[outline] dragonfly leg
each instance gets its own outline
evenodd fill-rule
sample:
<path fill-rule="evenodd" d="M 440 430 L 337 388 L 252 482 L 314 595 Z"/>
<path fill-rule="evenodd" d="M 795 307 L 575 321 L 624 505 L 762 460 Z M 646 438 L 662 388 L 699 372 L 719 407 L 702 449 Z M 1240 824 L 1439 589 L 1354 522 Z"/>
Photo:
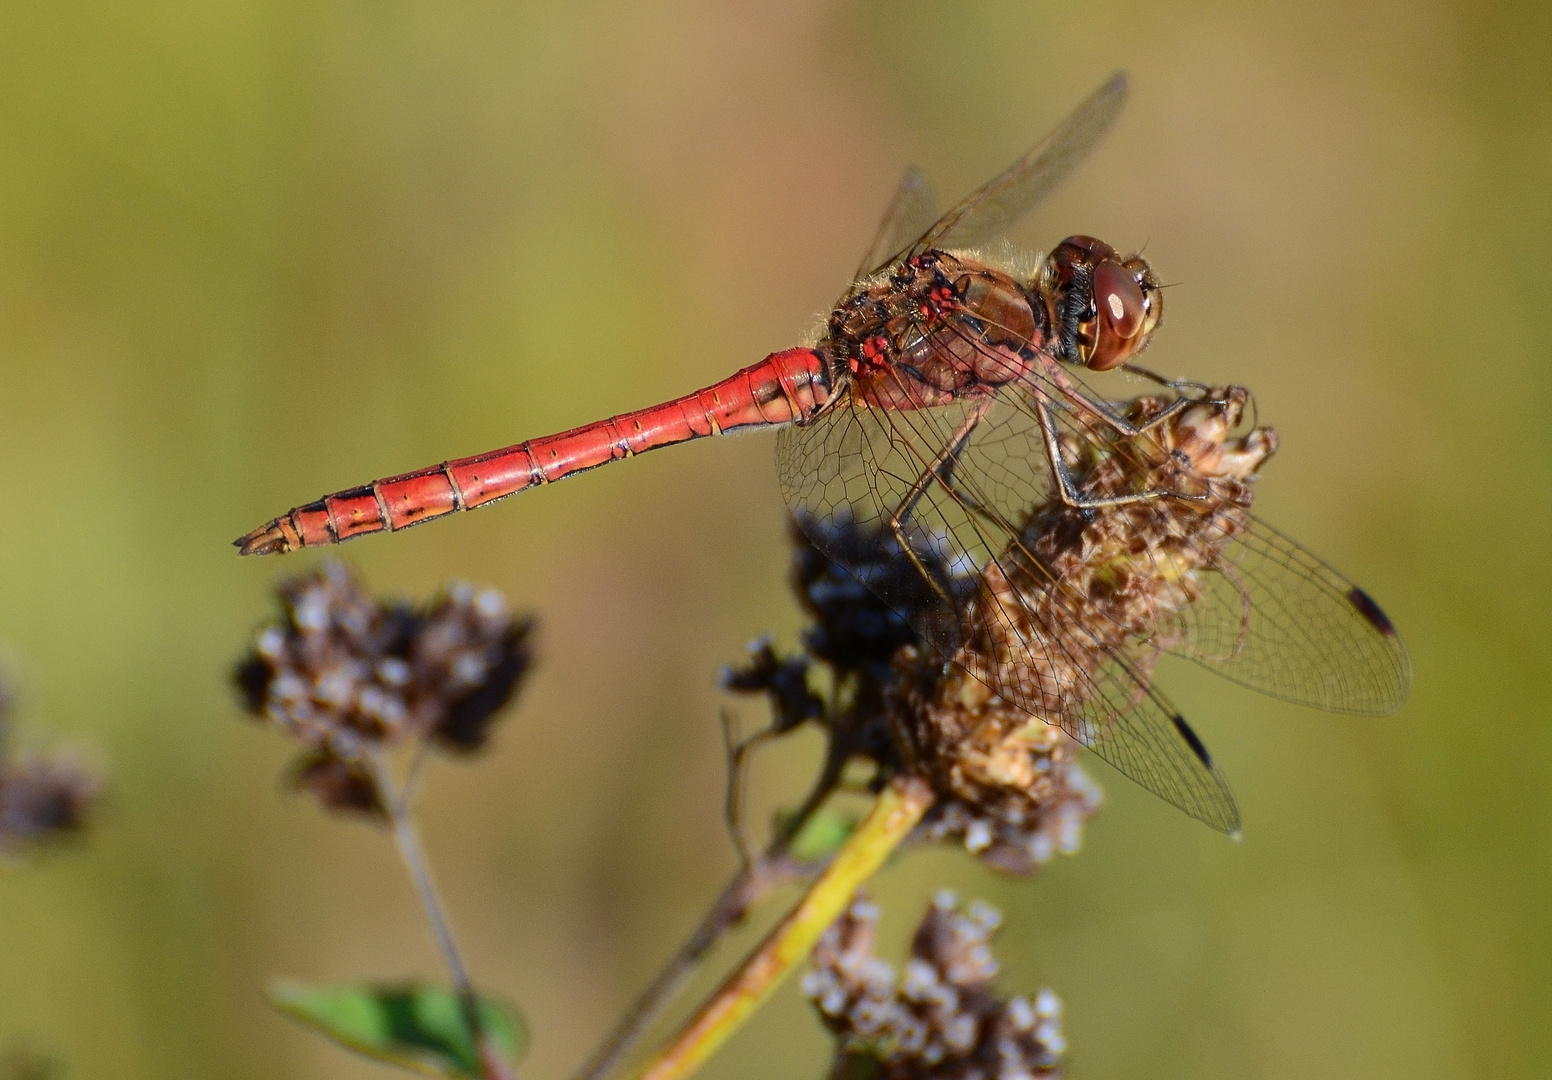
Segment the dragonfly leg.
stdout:
<path fill-rule="evenodd" d="M 946 604 L 952 605 L 952 599 L 929 571 L 906 537 L 905 529 L 919 501 L 933 483 L 940 483 L 946 488 L 950 488 L 954 470 L 975 429 L 987 414 L 991 406 L 991 398 L 984 398 L 975 410 L 966 416 L 945 446 L 938 452 L 912 484 L 899 504 L 889 517 L 888 524 L 896 540 L 917 571 Z"/>
<path fill-rule="evenodd" d="M 1042 397 L 1035 402 L 1035 408 L 1044 439 L 1046 452 L 1063 502 L 1077 509 L 1089 510 L 1153 500 L 1167 497 L 1200 502 L 1207 498 L 1206 494 L 1193 494 L 1160 488 L 1114 496 L 1098 497 L 1084 496 L 1079 492 L 1061 455 L 1055 423 L 1049 402 Z"/>
<path fill-rule="evenodd" d="M 1185 379 L 1171 379 L 1149 369 L 1133 363 L 1127 363 L 1120 366 L 1120 370 L 1148 380 L 1172 390 L 1193 390 L 1205 394 L 1210 392 L 1212 388 L 1208 385 Z"/>
<path fill-rule="evenodd" d="M 1141 424 L 1137 424 L 1113 412 L 1102 403 L 1080 389 L 1055 362 L 1049 362 L 1046 367 L 1049 378 L 1071 402 L 1099 421 L 1112 427 L 1122 436 L 1130 438 L 1142 435 L 1191 405 L 1212 399 L 1182 396 L 1165 407 L 1160 413 Z M 1177 391 L 1186 388 L 1210 391 L 1208 386 L 1181 380 L 1170 380 L 1147 369 L 1126 363 L 1121 369 Z M 1042 403 L 1048 399 L 1037 389 L 1034 394 Z"/>

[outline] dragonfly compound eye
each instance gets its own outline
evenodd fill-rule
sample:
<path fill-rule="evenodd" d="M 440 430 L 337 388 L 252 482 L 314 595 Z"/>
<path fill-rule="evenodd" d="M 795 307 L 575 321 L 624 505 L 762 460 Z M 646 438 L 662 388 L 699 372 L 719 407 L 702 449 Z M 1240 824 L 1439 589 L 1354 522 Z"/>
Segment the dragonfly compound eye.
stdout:
<path fill-rule="evenodd" d="M 1158 320 L 1159 307 L 1155 283 L 1146 263 L 1138 257 L 1124 262 L 1116 249 L 1094 237 L 1070 236 L 1051 253 L 1042 281 L 1049 308 L 1066 340 L 1065 357 L 1096 371 L 1112 370 L 1142 349 Z"/>
<path fill-rule="evenodd" d="M 1094 268 L 1092 282 L 1095 321 L 1091 332 L 1094 344 L 1084 363 L 1092 370 L 1103 371 L 1112 369 L 1123 363 L 1138 351 L 1146 341 L 1145 328 L 1150 331 L 1157 318 L 1150 320 L 1150 296 L 1121 263 L 1113 259 L 1104 259 Z"/>

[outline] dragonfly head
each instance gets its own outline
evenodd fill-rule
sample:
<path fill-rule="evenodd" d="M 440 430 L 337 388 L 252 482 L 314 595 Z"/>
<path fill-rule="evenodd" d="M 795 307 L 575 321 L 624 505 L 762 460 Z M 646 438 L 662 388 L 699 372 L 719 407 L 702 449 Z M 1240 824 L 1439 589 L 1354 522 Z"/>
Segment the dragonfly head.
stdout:
<path fill-rule="evenodd" d="M 1149 264 L 1140 255 L 1124 260 L 1116 249 L 1095 238 L 1080 235 L 1067 238 L 1050 254 L 1042 271 L 1041 287 L 1068 358 L 1096 371 L 1107 371 L 1119 366 L 1143 350 L 1162 317 L 1162 292 Z"/>

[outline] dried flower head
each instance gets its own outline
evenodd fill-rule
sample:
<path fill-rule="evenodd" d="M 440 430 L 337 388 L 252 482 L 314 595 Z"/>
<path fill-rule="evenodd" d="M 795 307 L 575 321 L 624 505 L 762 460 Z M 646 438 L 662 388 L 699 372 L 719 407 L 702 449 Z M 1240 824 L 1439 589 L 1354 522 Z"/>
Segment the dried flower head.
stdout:
<path fill-rule="evenodd" d="M 859 524 L 847 514 L 825 519 L 793 519 L 788 530 L 794 547 L 791 582 L 800 604 L 813 620 L 803 635 L 805 650 L 840 673 L 859 672 L 885 683 L 891 679 L 890 664 L 899 647 L 921 642 L 916 625 L 926 612 L 938 606 L 935 594 L 914 563 L 883 523 Z M 922 544 L 928 570 L 937 581 L 971 584 L 971 580 L 948 573 L 938 553 L 942 544 Z M 885 603 L 883 596 L 895 597 L 894 603 Z"/>
<path fill-rule="evenodd" d="M 309 750 L 295 770 L 295 782 L 332 808 L 374 814 L 381 810 L 370 776 L 359 764 L 365 746 L 392 747 L 420 741 L 454 752 L 476 751 L 487 742 L 492 721 L 517 690 L 533 661 L 532 620 L 515 618 L 498 591 L 456 584 L 423 608 L 371 599 L 343 566 L 332 562 L 313 572 L 279 586 L 281 619 L 259 631 L 252 653 L 238 664 L 234 677 L 250 712 L 302 742 Z"/>
<path fill-rule="evenodd" d="M 103 789 L 101 773 L 68 749 L 46 753 L 27 753 L 0 764 L 0 855 L 17 855 L 27 847 L 64 834 L 77 832 L 84 827 L 89 812 Z"/>
<path fill-rule="evenodd" d="M 823 718 L 825 711 L 824 702 L 810 687 L 808 678 L 810 663 L 806 657 L 798 656 L 783 658 L 776 653 L 769 638 L 764 636 L 748 645 L 748 657 L 743 667 L 726 667 L 722 673 L 721 686 L 731 692 L 749 694 L 764 693 L 770 700 L 775 733 L 785 732 L 807 721 Z"/>
<path fill-rule="evenodd" d="M 1191 497 L 1127 502 L 1085 511 L 1054 497 L 1030 510 L 1015 546 L 982 570 L 978 593 L 965 609 L 961 646 L 953 661 L 1034 713 L 1083 731 L 1094 726 L 1079 714 L 1102 684 L 1100 674 L 1111 656 L 1123 656 L 1146 679 L 1161 653 L 1185 639 L 1190 606 L 1207 592 L 1206 574 L 1223 566 L 1223 549 L 1248 523 L 1252 480 L 1277 446 L 1276 433 L 1264 427 L 1232 439 L 1250 395 L 1243 386 L 1224 386 L 1141 436 L 1104 445 L 1068 434 L 1057 442 L 1067 467 L 1084 497 L 1105 498 L 1151 490 L 1175 490 Z M 1168 397 L 1144 396 L 1129 402 L 1127 418 L 1142 425 L 1169 407 Z"/>
<path fill-rule="evenodd" d="M 1034 997 L 998 998 L 993 987 L 998 968 L 989 943 L 1001 923 L 1001 915 L 987 904 L 974 904 L 963 911 L 952 892 L 936 896 L 914 935 L 910 959 L 900 975 L 876 956 L 878 906 L 859 897 L 827 932 L 814 951 L 814 970 L 804 979 L 803 989 L 837 1039 L 837 1058 L 871 1058 L 887 1080 L 1018 1080 L 1060 1076 L 1059 1061 L 1066 1044 L 1060 1029 L 1061 1002 L 1046 989 Z"/>
<path fill-rule="evenodd" d="M 102 774 L 77 752 L 66 749 L 50 751 L 16 751 L 10 746 L 14 696 L 9 686 L 0 679 L 0 856 L 14 857 L 43 842 L 81 830 L 103 787 Z"/>
<path fill-rule="evenodd" d="M 966 608 L 957 664 L 1043 716 L 1075 721 L 1073 712 L 1097 686 L 1094 678 L 1111 654 L 1125 656 L 1147 677 L 1162 652 L 1186 640 L 1191 606 L 1210 588 L 1206 576 L 1222 568 L 1224 549 L 1248 524 L 1254 478 L 1278 445 L 1275 432 L 1263 426 L 1234 437 L 1251 395 L 1242 387 L 1220 387 L 1142 435 L 1105 444 L 1067 434 L 1059 440 L 1059 452 L 1082 495 L 1103 499 L 1150 490 L 1178 491 L 1192 497 L 1135 501 L 1085 511 L 1054 497 L 1029 511 L 1016 545 L 983 570 L 977 596 Z M 1164 396 L 1141 396 L 1128 403 L 1126 417 L 1139 425 L 1160 416 L 1172 402 Z M 1044 648 L 1023 647 L 1031 640 L 1043 642 Z"/>
<path fill-rule="evenodd" d="M 1074 508 L 1055 494 L 1028 510 L 1016 541 L 981 570 L 975 595 L 963 605 L 958 647 L 947 670 L 934 659 L 898 653 L 897 711 L 911 757 L 945 799 L 966 803 L 966 832 L 966 841 L 1009 869 L 1027 869 L 1063 835 L 1058 851 L 1076 840 L 1074 831 L 1095 809 L 1091 784 L 1067 764 L 1080 744 L 1105 753 L 1112 740 L 1131 731 L 1120 718 L 1133 709 L 1157 708 L 1148 686 L 1159 655 L 1187 640 L 1195 604 L 1224 566 L 1223 549 L 1246 526 L 1255 473 L 1277 446 L 1274 432 L 1260 427 L 1235 437 L 1250 394 L 1242 388 L 1227 386 L 1172 413 L 1145 435 L 1104 444 L 1069 436 L 1058 447 L 1080 492 L 1095 499 L 1168 489 L 1187 496 Z M 1130 757 L 1152 751 L 1153 744 L 1126 743 L 1119 749 L 1119 763 L 1133 762 L 1133 776 L 1202 819 L 1231 830 L 1238 816 L 1201 743 L 1177 715 L 1159 721 L 1173 724 L 1181 741 L 1172 751 L 1193 758 L 1198 774 Z M 1138 425 L 1161 415 L 1172 399 L 1144 395 L 1127 404 L 1126 415 Z"/>
<path fill-rule="evenodd" d="M 721 684 L 734 693 L 763 693 L 770 699 L 774 732 L 782 733 L 810 719 L 825 727 L 834 754 L 871 760 L 883 774 L 899 766 L 885 710 L 885 695 L 896 677 L 891 658 L 902 647 L 920 641 L 908 611 L 891 608 L 864 581 L 927 604 L 930 591 L 894 537 L 876 525 L 864 526 L 843 515 L 829 520 L 791 521 L 788 532 L 794 548 L 789 580 L 801 606 L 812 619 L 801 635 L 806 656 L 781 657 L 764 637 L 751 644 L 746 664 L 726 669 Z M 816 664 L 829 673 L 830 693 L 824 697 L 812 690 L 810 676 Z M 812 530 L 828 537 L 823 549 L 809 537 Z"/>
<path fill-rule="evenodd" d="M 1188 496 L 1078 508 L 1061 499 L 1054 482 L 1042 503 L 1024 509 L 1015 541 L 976 573 L 944 561 L 952 550 L 942 538 L 919 546 L 934 580 L 949 589 L 959 622 L 956 632 L 942 636 L 934 622 L 945 608 L 893 534 L 880 523 L 860 524 L 848 517 L 793 522 L 793 586 L 812 623 L 802 636 L 808 658 L 781 659 L 763 640 L 752 649 L 750 664 L 725 676 L 728 689 L 769 694 L 778 732 L 816 718 L 831 734 L 832 751 L 872 760 L 883 775 L 903 768 L 922 772 L 940 797 L 919 836 L 958 840 L 995 869 L 1027 874 L 1057 853 L 1077 850 L 1083 826 L 1101 804 L 1100 790 L 1073 761 L 1083 747 L 1106 747 L 1113 716 L 1143 698 L 1160 652 L 1182 643 L 1191 630 L 1191 606 L 1212 587 L 1208 577 L 1223 570 L 1222 550 L 1247 525 L 1252 483 L 1277 442 L 1266 427 L 1236 434 L 1251 396 L 1244 388 L 1224 386 L 1182 406 L 1166 395 L 1143 395 L 1119 407 L 1138 426 L 1158 420 L 1144 435 L 1100 440 L 1063 435 L 1057 449 L 1078 492 L 1097 499 L 1165 489 Z M 838 691 L 823 699 L 808 688 L 813 663 L 829 668 Z M 1229 828 L 1220 804 L 1191 811 Z M 1177 717 L 1179 733 L 1211 770 L 1206 754 Z M 948 660 L 925 643 L 958 641 Z"/>

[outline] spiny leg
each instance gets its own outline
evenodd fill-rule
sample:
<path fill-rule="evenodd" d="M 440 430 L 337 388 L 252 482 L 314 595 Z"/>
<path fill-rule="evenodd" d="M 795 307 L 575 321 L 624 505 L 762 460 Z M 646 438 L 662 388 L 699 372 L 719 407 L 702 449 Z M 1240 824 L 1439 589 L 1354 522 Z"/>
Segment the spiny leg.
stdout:
<path fill-rule="evenodd" d="M 984 398 L 961 423 L 945 446 L 937 453 L 907 490 L 901 502 L 890 515 L 888 522 L 892 533 L 903 551 L 921 576 L 946 604 L 952 607 L 953 600 L 927 568 L 905 536 L 905 527 L 919 502 L 932 483 L 940 483 L 947 489 L 951 483 L 953 472 L 976 427 L 985 417 L 991 406 L 991 398 Z"/>
<path fill-rule="evenodd" d="M 1038 395 L 1034 405 L 1044 438 L 1046 453 L 1057 481 L 1059 493 L 1064 503 L 1077 509 L 1088 510 L 1148 501 L 1166 497 L 1202 502 L 1207 494 L 1193 494 L 1160 488 L 1114 496 L 1092 497 L 1080 495 L 1062 457 L 1050 405 L 1043 395 Z"/>
<path fill-rule="evenodd" d="M 1208 399 L 1182 396 L 1169 404 L 1157 415 L 1140 424 L 1131 421 L 1114 413 L 1072 381 L 1056 360 L 1042 356 L 1042 362 L 1052 383 L 1061 390 L 1063 395 L 1095 419 L 1114 428 L 1121 436 L 1131 438 L 1143 435 L 1191 405 Z M 1182 387 L 1198 387 L 1198 384 L 1169 380 L 1146 369 L 1124 364 L 1122 370 L 1150 379 L 1177 391 Z M 1037 400 L 1043 402 L 1047 396 L 1036 387 L 1030 387 Z"/>

